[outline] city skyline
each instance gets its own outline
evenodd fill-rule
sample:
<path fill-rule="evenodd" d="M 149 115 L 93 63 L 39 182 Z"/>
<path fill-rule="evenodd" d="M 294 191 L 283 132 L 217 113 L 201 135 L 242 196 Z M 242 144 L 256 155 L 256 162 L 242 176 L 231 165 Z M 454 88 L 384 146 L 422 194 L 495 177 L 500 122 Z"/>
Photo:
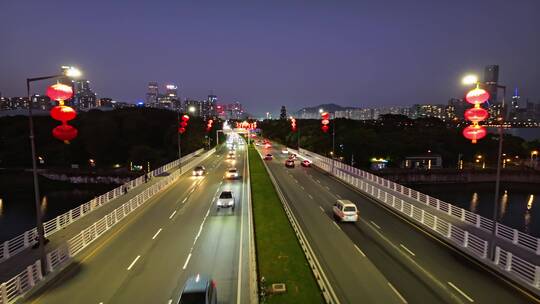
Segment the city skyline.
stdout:
<path fill-rule="evenodd" d="M 53 72 L 62 64 L 78 65 L 85 72 L 84 78 L 91 80 L 95 91 L 118 100 L 132 103 L 145 99 L 145 88 L 149 81 L 178 84 L 181 97 L 207 96 L 212 91 L 228 102 L 239 100 L 257 117 L 285 103 L 289 109 L 299 109 L 306 105 L 332 102 L 348 106 L 407 105 L 418 103 L 441 103 L 452 97 L 460 97 L 465 90 L 460 83 L 461 75 L 472 71 L 482 75 L 485 65 L 496 64 L 500 66 L 500 81 L 509 87 L 519 87 L 522 95 L 530 97 L 535 103 L 540 96 L 540 88 L 534 83 L 540 78 L 539 65 L 540 42 L 534 31 L 540 24 L 534 14 L 540 7 L 538 1 L 521 1 L 519 6 L 504 2 L 483 1 L 454 3 L 450 6 L 428 2 L 412 4 L 394 2 L 392 14 L 386 12 L 386 5 L 372 3 L 358 4 L 345 3 L 340 5 L 319 3 L 305 7 L 298 3 L 254 4 L 240 7 L 238 3 L 218 4 L 180 4 L 171 2 L 135 5 L 120 18 L 106 18 L 123 10 L 124 3 L 110 3 L 76 10 L 82 17 L 70 19 L 70 26 L 58 30 L 55 18 L 41 19 L 38 14 L 47 4 L 30 1 L 22 3 L 1 3 L 0 15 L 5 24 L 1 31 L 5 43 L 0 61 L 0 90 L 4 96 L 20 96 L 24 94 L 24 78 Z M 62 1 L 51 14 L 67 17 L 77 7 Z M 70 42 L 59 47 L 43 31 L 68 37 Z M 23 11 L 30 20 L 40 20 L 39 32 L 31 24 L 20 24 L 17 20 Z M 481 24 L 487 29 L 495 20 L 510 20 L 494 30 L 475 30 Z M 101 22 L 88 22 L 88 18 L 97 13 L 102 14 Z M 141 26 L 138 21 L 142 19 L 161 21 Z M 36 86 L 36 93 L 45 86 Z M 172 22 L 179 17 L 182 23 Z M 243 20 L 234 24 L 230 20 Z M 27 7 L 35 8 L 28 13 Z"/>

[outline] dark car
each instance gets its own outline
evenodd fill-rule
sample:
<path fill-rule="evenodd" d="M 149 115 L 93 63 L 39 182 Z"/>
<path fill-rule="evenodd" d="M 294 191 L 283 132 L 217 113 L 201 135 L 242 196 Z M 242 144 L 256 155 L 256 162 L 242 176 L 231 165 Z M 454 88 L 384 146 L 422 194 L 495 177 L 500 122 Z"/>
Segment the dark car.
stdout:
<path fill-rule="evenodd" d="M 293 160 L 289 159 L 285 161 L 285 166 L 289 168 L 294 168 L 295 166 L 295 164 Z"/>
<path fill-rule="evenodd" d="M 311 167 L 311 162 L 307 160 L 303 160 L 301 163 L 302 166 L 305 167 Z"/>
<path fill-rule="evenodd" d="M 272 160 L 272 154 L 266 154 L 264 158 L 264 160 Z"/>
<path fill-rule="evenodd" d="M 190 276 L 184 285 L 178 304 L 217 304 L 217 290 L 215 282 L 208 277 L 198 274 L 195 276 Z"/>

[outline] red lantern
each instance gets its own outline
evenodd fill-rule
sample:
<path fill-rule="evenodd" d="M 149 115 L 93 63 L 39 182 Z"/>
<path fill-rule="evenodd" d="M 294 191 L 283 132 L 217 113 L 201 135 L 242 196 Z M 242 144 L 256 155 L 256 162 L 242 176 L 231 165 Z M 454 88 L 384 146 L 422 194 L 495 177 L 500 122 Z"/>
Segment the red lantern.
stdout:
<path fill-rule="evenodd" d="M 322 119 L 327 120 L 329 119 L 329 114 L 328 112 L 325 112 L 321 113 L 321 115 Z"/>
<path fill-rule="evenodd" d="M 181 127 L 183 128 L 187 127 L 187 122 L 185 121 L 181 121 L 180 124 Z"/>
<path fill-rule="evenodd" d="M 478 122 L 486 120 L 489 116 L 489 115 L 488 111 L 482 108 L 478 107 L 474 107 L 469 109 L 465 111 L 464 115 L 467 120 L 474 122 Z"/>
<path fill-rule="evenodd" d="M 53 107 L 50 113 L 53 119 L 60 121 L 68 121 L 73 120 L 76 116 L 77 115 L 74 109 L 68 106 L 60 105 L 62 106 L 57 106 Z"/>
<path fill-rule="evenodd" d="M 475 105 L 484 103 L 485 102 L 489 99 L 490 95 L 489 94 L 486 90 L 479 88 L 475 88 L 467 93 L 466 98 L 467 102 L 468 102 Z"/>
<path fill-rule="evenodd" d="M 53 136 L 58 139 L 66 142 L 72 140 L 77 137 L 78 133 L 77 129 L 70 125 L 64 124 L 54 128 L 52 131 Z"/>
<path fill-rule="evenodd" d="M 71 86 L 59 83 L 55 83 L 57 84 L 52 85 L 47 88 L 46 95 L 53 100 L 59 101 L 63 100 L 67 100 L 73 96 L 73 91 Z"/>
<path fill-rule="evenodd" d="M 326 125 L 323 125 L 321 128 L 324 133 L 327 133 L 329 129 L 330 128 Z"/>
<path fill-rule="evenodd" d="M 329 120 L 328 119 L 324 119 L 320 122 L 324 125 L 328 125 L 329 124 Z"/>
<path fill-rule="evenodd" d="M 182 134 L 187 130 L 183 127 L 180 127 L 178 130 L 179 133 Z"/>
<path fill-rule="evenodd" d="M 188 115 L 184 114 L 182 117 L 182 121 L 186 121 L 185 122 L 189 121 L 190 117 Z"/>
<path fill-rule="evenodd" d="M 477 125 L 470 125 L 463 130 L 463 133 L 464 137 L 472 141 L 474 145 L 478 140 L 483 138 L 486 136 L 487 132 L 485 128 L 481 126 Z"/>

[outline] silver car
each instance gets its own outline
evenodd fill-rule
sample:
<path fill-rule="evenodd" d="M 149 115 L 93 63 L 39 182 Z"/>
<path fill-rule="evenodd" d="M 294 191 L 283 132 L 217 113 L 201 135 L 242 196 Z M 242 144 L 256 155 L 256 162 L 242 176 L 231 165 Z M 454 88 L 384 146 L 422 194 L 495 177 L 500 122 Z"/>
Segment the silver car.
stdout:
<path fill-rule="evenodd" d="M 225 190 L 223 191 L 222 191 L 217 201 L 217 206 L 218 210 L 221 208 L 226 208 L 231 207 L 234 211 L 235 202 L 233 194 L 233 192 L 229 190 Z"/>

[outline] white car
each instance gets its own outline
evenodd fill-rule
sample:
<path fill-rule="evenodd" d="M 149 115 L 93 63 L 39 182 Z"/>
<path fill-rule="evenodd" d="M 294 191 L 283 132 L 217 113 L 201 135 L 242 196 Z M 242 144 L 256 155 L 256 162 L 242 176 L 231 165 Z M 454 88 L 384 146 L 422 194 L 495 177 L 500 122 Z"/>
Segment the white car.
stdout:
<path fill-rule="evenodd" d="M 233 192 L 229 190 L 226 190 L 222 191 L 217 201 L 217 207 L 218 209 L 232 207 L 233 211 L 234 209 L 235 202 L 234 199 Z"/>
<path fill-rule="evenodd" d="M 235 179 L 239 177 L 239 176 L 238 172 L 236 168 L 230 168 L 226 171 L 225 176 L 226 178 L 231 179 Z"/>
<path fill-rule="evenodd" d="M 335 219 L 341 222 L 357 222 L 359 217 L 359 213 L 355 204 L 348 200 L 337 200 L 332 209 Z"/>
<path fill-rule="evenodd" d="M 282 153 L 284 154 L 288 154 L 289 153 L 287 149 L 282 149 Z"/>

